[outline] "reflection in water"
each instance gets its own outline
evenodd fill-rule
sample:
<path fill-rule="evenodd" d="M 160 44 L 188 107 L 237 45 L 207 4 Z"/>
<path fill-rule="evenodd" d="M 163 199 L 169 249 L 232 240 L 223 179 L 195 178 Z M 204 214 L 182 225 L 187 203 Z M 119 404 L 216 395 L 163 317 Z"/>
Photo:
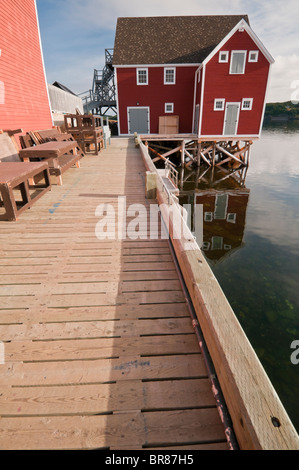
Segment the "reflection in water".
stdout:
<path fill-rule="evenodd" d="M 214 263 L 218 262 L 242 246 L 245 225 L 247 205 L 250 191 L 245 186 L 246 172 L 247 168 L 235 169 L 230 170 L 210 167 L 206 168 L 201 167 L 195 171 L 186 173 L 181 170 L 180 189 L 180 195 L 179 200 L 181 205 L 187 204 L 194 209 L 194 204 L 199 204 L 203 205 L 203 240 L 202 249 L 209 260 Z M 191 230 L 195 227 L 195 223 L 191 223 Z"/>

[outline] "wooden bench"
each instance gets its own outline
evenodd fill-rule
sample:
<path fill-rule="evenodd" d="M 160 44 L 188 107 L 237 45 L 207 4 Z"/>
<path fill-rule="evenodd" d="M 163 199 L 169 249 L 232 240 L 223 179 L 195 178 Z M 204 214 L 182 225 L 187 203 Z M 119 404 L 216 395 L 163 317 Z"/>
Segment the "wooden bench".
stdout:
<path fill-rule="evenodd" d="M 0 220 L 16 221 L 19 215 L 36 201 L 46 192 L 51 189 L 49 170 L 47 162 L 33 162 L 29 163 L 19 162 L 0 162 L 0 207 L 4 207 L 5 213 L 0 213 Z M 19 200 L 17 194 L 19 190 Z"/>
<path fill-rule="evenodd" d="M 81 153 L 77 153 L 77 142 L 73 140 L 51 141 L 23 149 L 19 153 L 20 157 L 24 162 L 44 160 L 48 162 L 50 175 L 55 175 L 57 178 L 57 184 L 62 185 L 62 174 L 67 170 L 73 166 L 80 167 L 80 160 L 82 157 Z"/>
<path fill-rule="evenodd" d="M 75 141 L 71 133 L 63 133 L 57 128 L 50 129 L 46 129 L 26 132 L 28 133 L 19 137 L 20 143 L 22 149 L 31 147 L 35 145 L 39 145 L 45 143 L 53 141 Z M 77 153 L 84 157 L 84 153 L 78 143 L 77 146 Z"/>
<path fill-rule="evenodd" d="M 48 164 L 44 162 L 30 163 L 22 163 L 19 154 L 19 148 L 14 136 L 14 134 L 22 132 L 22 128 L 16 131 L 11 130 L 4 132 L 0 129 L 0 220 L 16 220 L 19 214 L 29 207 L 46 192 L 51 189 L 50 178 Z"/>

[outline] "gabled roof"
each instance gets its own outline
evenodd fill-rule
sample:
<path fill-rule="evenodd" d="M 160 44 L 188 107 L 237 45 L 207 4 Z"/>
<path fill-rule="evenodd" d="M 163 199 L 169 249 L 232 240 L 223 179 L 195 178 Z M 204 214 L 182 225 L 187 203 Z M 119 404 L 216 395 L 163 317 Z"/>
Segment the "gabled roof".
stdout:
<path fill-rule="evenodd" d="M 118 18 L 116 30 L 113 59 L 113 65 L 166 64 L 200 64 L 243 18 L 249 24 L 248 15 L 209 15 L 207 16 L 128 17 L 124 18 Z"/>

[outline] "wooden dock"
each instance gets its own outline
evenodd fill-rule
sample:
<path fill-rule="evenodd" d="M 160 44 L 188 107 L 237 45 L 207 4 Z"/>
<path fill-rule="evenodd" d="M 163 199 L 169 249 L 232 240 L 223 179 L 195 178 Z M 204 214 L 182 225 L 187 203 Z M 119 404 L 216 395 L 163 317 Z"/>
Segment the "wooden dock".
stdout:
<path fill-rule="evenodd" d="M 118 196 L 126 196 L 127 206 L 133 203 L 142 203 L 149 209 L 151 201 L 145 199 L 145 167 L 133 140 L 117 138 L 97 156 L 91 155 L 81 159 L 81 168 L 73 168 L 64 174 L 63 186 L 55 186 L 16 222 L 0 222 L 0 341 L 5 354 L 0 369 L 0 449 L 11 449 L 228 449 L 223 423 L 220 418 L 185 298 L 167 240 L 99 240 L 94 233 L 99 218 L 95 213 L 97 206 L 104 203 L 111 204 L 116 210 Z"/>

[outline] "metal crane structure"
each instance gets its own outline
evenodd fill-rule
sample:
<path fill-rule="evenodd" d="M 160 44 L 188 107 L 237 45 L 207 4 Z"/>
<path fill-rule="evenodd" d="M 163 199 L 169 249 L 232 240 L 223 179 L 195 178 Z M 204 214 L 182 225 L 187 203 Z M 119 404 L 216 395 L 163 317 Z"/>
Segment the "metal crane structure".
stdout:
<path fill-rule="evenodd" d="M 94 73 L 92 89 L 89 90 L 78 95 L 82 98 L 84 107 L 84 113 L 88 114 L 89 113 L 101 115 L 106 115 L 111 109 L 115 115 L 116 113 L 116 90 L 113 63 L 112 65 L 113 57 L 113 49 L 105 49 L 105 67 L 101 70 L 94 69 Z"/>

